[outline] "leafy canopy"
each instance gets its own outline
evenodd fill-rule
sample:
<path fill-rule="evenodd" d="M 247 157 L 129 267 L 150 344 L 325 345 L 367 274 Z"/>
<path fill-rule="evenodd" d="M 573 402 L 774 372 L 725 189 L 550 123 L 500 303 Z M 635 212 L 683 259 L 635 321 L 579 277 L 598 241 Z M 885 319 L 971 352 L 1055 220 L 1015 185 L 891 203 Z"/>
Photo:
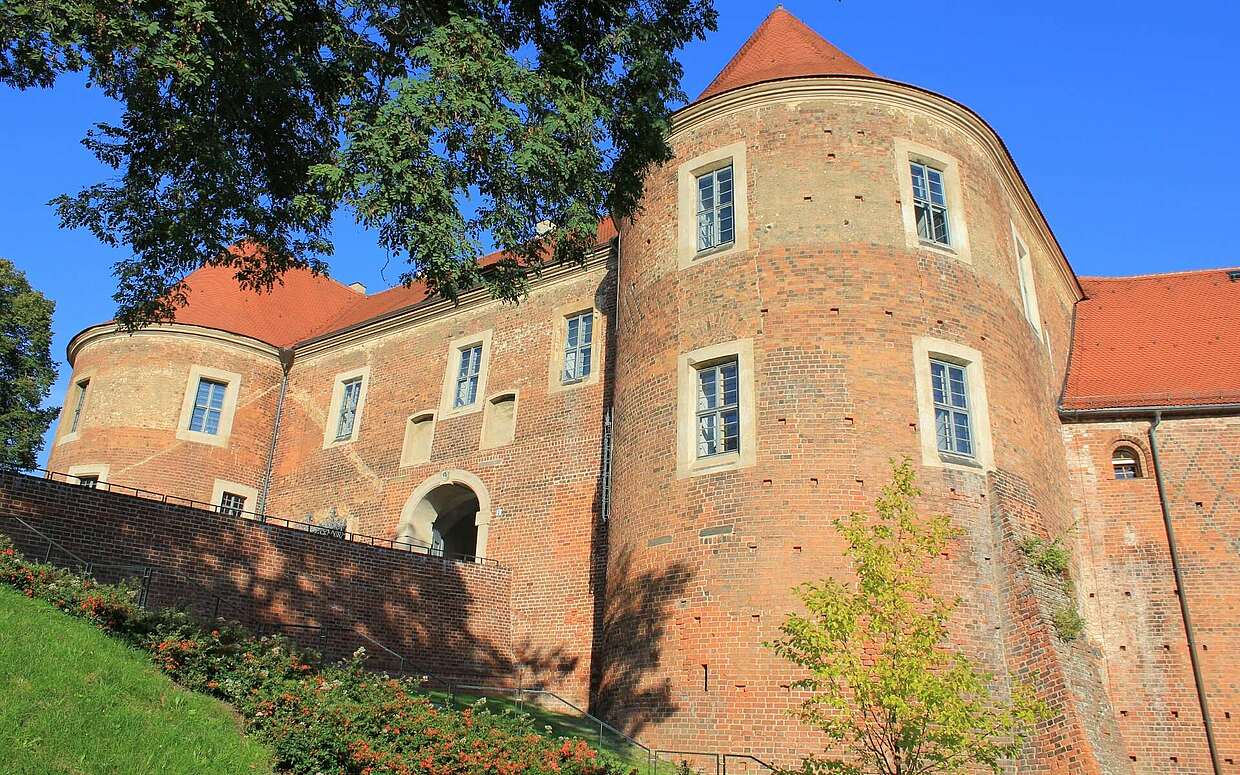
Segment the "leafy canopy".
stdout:
<path fill-rule="evenodd" d="M 7 259 L 0 259 L 0 468 L 33 468 L 43 444 L 43 435 L 57 414 L 55 408 L 43 408 L 42 404 L 57 376 L 56 368 L 50 356 L 51 324 L 54 303 L 32 288 L 23 273 Z"/>
<path fill-rule="evenodd" d="M 668 103 L 683 99 L 675 50 L 716 27 L 711 0 L 8 0 L 0 5 L 0 83 L 22 88 L 51 86 L 63 72 L 79 72 L 124 106 L 119 124 L 98 124 L 83 141 L 118 176 L 53 200 L 64 227 L 86 227 L 108 246 L 129 245 L 134 255 L 116 264 L 118 319 L 129 327 L 170 317 L 184 300 L 183 277 L 203 264 L 229 265 L 245 288 L 267 288 L 291 267 L 325 271 L 332 218 L 342 206 L 377 235 L 380 246 L 409 260 L 401 281 L 425 280 L 432 291 L 451 298 L 480 282 L 502 299 L 517 300 L 544 261 L 580 260 L 594 244 L 597 224 L 607 213 L 624 218 L 635 210 L 647 169 L 668 159 Z M 512 256 L 484 274 L 474 260 L 486 235 Z M 249 240 L 266 250 L 229 252 L 230 246 Z M 558 227 L 542 239 L 536 229 L 542 220 Z"/>
<path fill-rule="evenodd" d="M 808 613 L 788 615 L 781 627 L 782 637 L 771 644 L 775 651 L 809 672 L 796 686 L 814 692 L 796 712 L 806 722 L 821 729 L 842 750 L 843 758 L 811 757 L 803 762 L 803 773 L 914 775 L 960 772 L 975 764 L 1000 772 L 1001 761 L 1016 755 L 1043 709 L 1026 688 L 1017 686 L 1010 701 L 995 696 L 990 687 L 995 678 L 949 647 L 948 621 L 959 601 L 938 597 L 931 581 L 931 563 L 957 534 L 946 516 L 920 517 L 916 510 L 915 474 L 908 459 L 894 467 L 893 478 L 875 502 L 875 516 L 854 513 L 833 523 L 849 545 L 846 551 L 856 573 L 856 584 L 846 585 L 832 579 L 802 585 L 796 590 Z"/>

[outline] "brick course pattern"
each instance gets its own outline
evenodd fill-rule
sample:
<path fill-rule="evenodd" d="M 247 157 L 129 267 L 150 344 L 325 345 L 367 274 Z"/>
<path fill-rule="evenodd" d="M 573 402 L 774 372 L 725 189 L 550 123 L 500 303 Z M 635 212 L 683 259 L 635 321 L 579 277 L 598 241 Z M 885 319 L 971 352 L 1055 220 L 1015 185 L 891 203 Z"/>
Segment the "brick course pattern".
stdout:
<path fill-rule="evenodd" d="M 512 663 L 509 570 L 497 565 L 468 563 L 362 544 L 238 517 L 55 481 L 0 472 L 0 528 L 29 556 L 42 558 L 49 544 L 16 520 L 16 516 L 84 561 L 154 566 L 151 605 L 181 604 L 200 614 L 218 613 L 251 625 L 299 624 L 331 626 L 330 654 L 344 656 L 360 645 L 375 657 L 377 666 L 392 669 L 391 658 L 356 633 L 361 632 L 406 657 L 408 669 L 428 671 L 444 679 L 494 677 L 497 665 Z M 52 551 L 61 561 L 68 560 L 58 547 Z M 105 575 L 127 575 L 107 567 Z M 287 633 L 304 640 L 296 628 Z M 321 646 L 316 638 L 306 645 Z"/>
<path fill-rule="evenodd" d="M 936 567 L 941 591 L 962 601 L 952 628 L 954 644 L 995 674 L 997 691 L 1031 683 L 1053 711 L 1011 771 L 1025 773 L 1207 773 L 1208 756 L 1148 450 L 1148 422 L 1070 415 L 1062 393 L 1083 292 L 999 137 L 968 108 L 923 90 L 841 67 L 833 54 L 815 74 L 816 36 L 779 10 L 771 23 L 798 39 L 795 79 L 739 78 L 672 117 L 672 161 L 648 175 L 641 211 L 581 267 L 550 267 L 518 307 L 468 292 L 459 306 L 388 291 L 348 305 L 334 290 L 320 323 L 297 317 L 310 339 L 250 338 L 281 322 L 275 314 L 230 337 L 202 323 L 153 328 L 132 339 L 92 328 L 70 346 L 75 379 L 91 377 L 91 390 L 76 438 L 67 437 L 67 409 L 48 467 L 108 465 L 108 481 L 209 501 L 216 478 L 255 488 L 269 513 L 307 521 L 345 520 L 350 530 L 395 539 L 425 515 L 440 484 L 467 486 L 478 499 L 479 550 L 503 569 L 371 551 L 310 535 L 171 508 L 119 506 L 105 494 L 17 482 L 2 506 L 38 516 L 68 540 L 213 569 L 272 616 L 288 616 L 293 592 L 361 627 L 376 627 L 421 653 L 462 648 L 446 664 L 556 689 L 654 747 L 747 752 L 788 767 L 824 741 L 787 714 L 803 697 L 790 688 L 799 675 L 767 649 L 802 580 L 850 574 L 832 518 L 869 507 L 899 457 L 917 463 L 924 511 L 947 513 L 963 535 Z M 1159 435 L 1223 773 L 1239 773 L 1237 580 L 1240 576 L 1240 421 L 1233 417 L 1164 419 Z M 754 411 L 737 466 L 702 472 L 677 461 L 689 407 L 678 406 L 683 358 L 742 340 L 753 368 L 740 384 Z M 992 451 L 977 465 L 955 465 L 927 447 L 916 387 L 929 359 L 913 354 L 928 338 L 981 356 L 974 387 L 985 394 Z M 744 148 L 745 235 L 735 248 L 696 259 L 684 256 L 683 186 L 689 160 Z M 484 334 L 490 346 L 482 401 L 515 394 L 515 427 L 510 443 L 483 444 L 485 411 L 444 413 L 443 387 L 457 356 L 448 344 Z M 231 440 L 223 448 L 181 438 L 177 421 L 190 369 L 196 364 L 242 375 Z M 910 158 L 949 169 L 954 242 L 950 251 L 921 243 L 905 226 Z M 600 378 L 565 388 L 556 380 L 564 315 L 597 310 L 594 367 Z M 336 375 L 367 373 L 360 427 L 351 441 L 326 444 Z M 1017 545 L 1030 536 L 1064 539 L 1072 549 L 1070 586 L 1032 570 Z M 401 464 L 411 418 L 435 413 L 429 459 Z M 1108 457 L 1122 439 L 1140 451 L 1146 478 L 1116 481 Z M 1086 617 L 1084 638 L 1066 644 L 1055 634 L 1054 614 L 1072 604 Z M 1028 249 L 1036 315 L 1026 319 L 1016 237 Z M 763 44 L 729 72 L 759 72 L 778 46 Z M 1106 359 L 1107 341 L 1078 320 L 1075 335 Z M 605 418 L 611 413 L 612 469 L 604 471 Z M 1216 295 L 1233 286 L 1210 280 Z"/>

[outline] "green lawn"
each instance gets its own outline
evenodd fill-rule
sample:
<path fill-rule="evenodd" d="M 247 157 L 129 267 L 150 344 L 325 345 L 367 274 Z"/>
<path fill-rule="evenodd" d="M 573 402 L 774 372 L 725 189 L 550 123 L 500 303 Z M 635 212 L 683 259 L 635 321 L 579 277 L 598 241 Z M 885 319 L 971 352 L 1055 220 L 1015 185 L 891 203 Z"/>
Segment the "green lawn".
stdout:
<path fill-rule="evenodd" d="M 141 655 L 86 622 L 72 618 L 43 602 L 31 600 L 8 588 L 0 588 L 0 753 L 0 770 L 6 773 L 178 773 L 271 773 L 270 754 L 263 746 L 242 734 L 239 721 L 226 704 L 175 686 Z"/>

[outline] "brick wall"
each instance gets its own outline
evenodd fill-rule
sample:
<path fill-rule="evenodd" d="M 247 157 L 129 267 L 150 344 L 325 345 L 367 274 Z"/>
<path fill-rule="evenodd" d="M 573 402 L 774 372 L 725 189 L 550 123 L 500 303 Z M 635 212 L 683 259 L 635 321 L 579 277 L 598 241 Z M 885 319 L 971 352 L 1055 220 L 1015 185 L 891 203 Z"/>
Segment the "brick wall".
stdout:
<path fill-rule="evenodd" d="M 409 668 L 429 671 L 441 676 L 492 677 L 497 666 L 513 662 L 511 634 L 511 572 L 502 566 L 460 562 L 350 542 L 293 529 L 125 495 L 9 473 L 0 473 L 0 531 L 9 534 L 26 554 L 40 558 L 48 544 L 9 517 L 19 517 L 73 553 L 88 561 L 156 565 L 152 604 L 182 603 L 201 614 L 213 611 L 218 596 L 221 614 L 254 625 L 282 623 L 324 624 L 342 628 L 332 634 L 330 651 L 336 656 L 364 644 L 380 666 L 391 668 L 391 659 L 351 631 L 364 633 L 407 657 Z"/>
<path fill-rule="evenodd" d="M 1063 428 L 1076 504 L 1076 553 L 1082 560 L 1082 598 L 1091 638 L 1098 644 L 1106 664 L 1107 685 L 1129 753 L 1141 773 L 1207 773 L 1210 764 L 1151 458 L 1147 421 L 1071 423 Z M 1240 689 L 1235 674 L 1240 655 L 1240 585 L 1240 418 L 1234 418 L 1164 419 L 1157 429 L 1159 450 L 1209 704 L 1224 773 L 1240 773 Z M 1111 464 L 1113 450 L 1123 444 L 1139 454 L 1143 477 L 1116 481 Z"/>

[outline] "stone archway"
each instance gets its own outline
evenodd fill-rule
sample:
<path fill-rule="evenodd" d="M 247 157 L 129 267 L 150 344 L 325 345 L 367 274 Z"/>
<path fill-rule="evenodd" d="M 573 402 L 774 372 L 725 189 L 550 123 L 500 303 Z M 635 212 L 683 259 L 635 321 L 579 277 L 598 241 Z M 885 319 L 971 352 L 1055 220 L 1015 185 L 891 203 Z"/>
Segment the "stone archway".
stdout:
<path fill-rule="evenodd" d="M 427 479 L 414 491 L 405 503 L 396 531 L 397 540 L 412 543 L 428 553 L 476 557 L 486 557 L 491 509 L 490 498 L 485 486 L 477 476 L 461 470 L 448 470 Z"/>

